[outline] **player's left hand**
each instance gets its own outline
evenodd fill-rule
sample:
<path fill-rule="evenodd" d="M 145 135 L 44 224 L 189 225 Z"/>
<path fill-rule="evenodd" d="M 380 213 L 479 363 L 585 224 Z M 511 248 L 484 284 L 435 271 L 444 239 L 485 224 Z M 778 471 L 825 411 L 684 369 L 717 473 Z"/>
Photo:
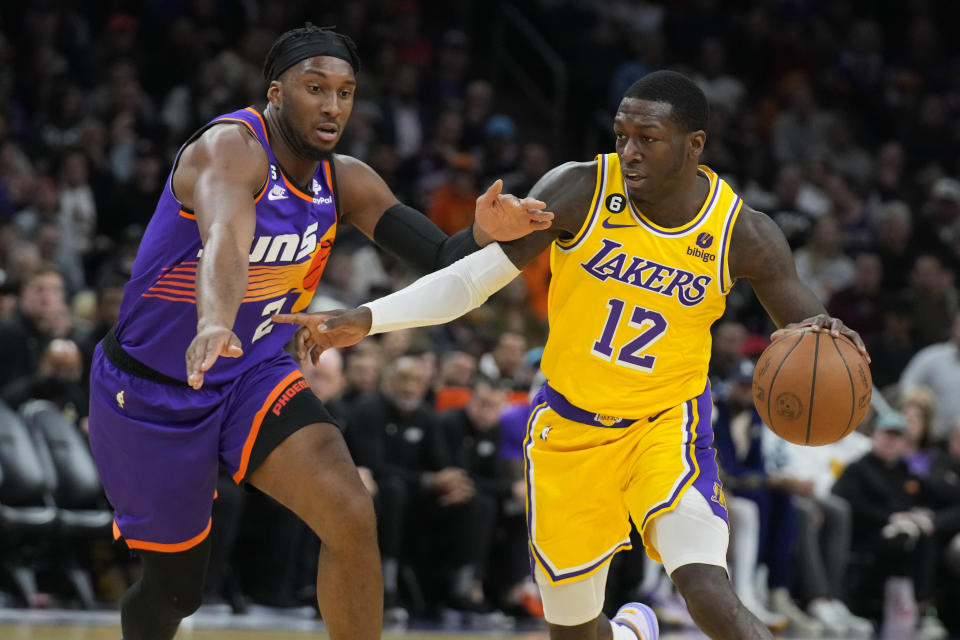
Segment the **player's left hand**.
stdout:
<path fill-rule="evenodd" d="M 475 216 L 475 237 L 481 245 L 487 236 L 493 241 L 506 242 L 525 236 L 533 231 L 546 229 L 551 226 L 555 214 L 544 210 L 547 203 L 529 197 L 521 199 L 514 195 L 502 193 L 503 181 L 498 178 L 486 192 L 477 198 Z"/>
<path fill-rule="evenodd" d="M 372 323 L 372 315 L 369 309 L 363 306 L 349 310 L 336 310 L 312 313 L 275 314 L 271 318 L 273 322 L 302 325 L 295 336 L 298 357 L 302 360 L 309 355 L 313 364 L 316 365 L 323 351 L 330 348 L 345 348 L 356 344 L 369 333 Z"/>
<path fill-rule="evenodd" d="M 869 363 L 871 359 L 864 343 L 859 333 L 848 327 L 838 318 L 832 317 L 827 314 L 819 314 L 800 322 L 789 324 L 771 334 L 771 340 L 774 341 L 793 331 L 800 329 L 810 329 L 830 333 L 834 338 L 844 336 L 853 343 Z"/>

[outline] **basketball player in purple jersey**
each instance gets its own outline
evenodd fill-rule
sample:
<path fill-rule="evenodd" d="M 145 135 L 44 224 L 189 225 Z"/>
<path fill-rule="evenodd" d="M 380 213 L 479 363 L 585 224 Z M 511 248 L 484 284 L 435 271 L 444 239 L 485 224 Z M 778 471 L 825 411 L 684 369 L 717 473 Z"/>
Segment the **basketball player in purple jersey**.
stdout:
<path fill-rule="evenodd" d="M 283 348 L 295 329 L 270 322 L 272 314 L 305 310 L 321 274 L 339 224 L 351 223 L 384 248 L 426 270 L 440 268 L 494 240 L 510 240 L 549 226 L 552 216 L 539 201 L 500 194 L 500 181 L 477 200 L 477 224 L 448 238 L 420 213 L 398 202 L 382 179 L 364 163 L 332 152 L 351 112 L 359 62 L 353 41 L 342 34 L 309 25 L 284 33 L 273 45 L 264 64 L 268 104 L 262 112 L 249 108 L 218 117 L 190 138 L 181 150 L 142 241 L 116 326 L 96 349 L 91 374 L 90 440 L 106 492 L 115 510 L 114 533 L 142 556 L 143 576 L 122 598 L 122 629 L 125 640 L 171 640 L 181 620 L 199 607 L 210 546 L 208 535 L 219 464 L 227 467 L 237 483 L 249 482 L 299 515 L 323 539 L 317 588 L 322 615 L 333 640 L 370 640 L 381 637 L 382 587 L 373 508 L 339 430 Z"/>

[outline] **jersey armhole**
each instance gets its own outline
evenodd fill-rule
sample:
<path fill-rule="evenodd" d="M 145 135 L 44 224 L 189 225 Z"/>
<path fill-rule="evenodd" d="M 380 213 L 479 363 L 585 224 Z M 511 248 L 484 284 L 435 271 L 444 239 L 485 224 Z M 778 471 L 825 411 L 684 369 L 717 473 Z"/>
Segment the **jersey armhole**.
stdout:
<path fill-rule="evenodd" d="M 170 192 L 173 197 L 180 206 L 181 211 L 189 214 L 189 219 L 195 219 L 195 211 L 185 206 L 176 194 L 173 186 L 174 176 L 179 164 L 182 155 L 189 145 L 196 141 L 204 132 L 216 125 L 221 124 L 241 124 L 245 125 L 245 131 L 255 139 L 258 143 L 262 144 L 252 126 L 247 122 L 241 119 L 231 118 L 224 118 L 216 120 L 205 125 L 192 134 L 182 146 L 175 157 L 168 181 Z M 269 182 L 269 167 L 266 175 L 265 175 L 263 184 L 253 194 L 255 203 L 262 197 Z"/>
<path fill-rule="evenodd" d="M 599 204 L 605 191 L 608 172 L 607 164 L 608 160 L 608 156 L 605 154 L 599 156 L 597 170 L 596 185 L 593 197 L 590 203 L 589 212 L 580 228 L 572 238 L 565 240 L 558 238 L 554 241 L 555 246 L 562 251 L 569 251 L 573 249 L 583 241 L 589 234 L 591 228 L 595 222 L 599 208 Z"/>
<path fill-rule="evenodd" d="M 339 207 L 339 202 L 337 181 L 335 165 L 335 155 L 331 154 L 331 157 L 325 162 L 329 168 L 329 173 L 327 176 L 329 187 L 333 196 L 337 223 L 341 222 L 341 211 Z"/>
<path fill-rule="evenodd" d="M 717 280 L 721 295 L 726 295 L 734 283 L 729 270 L 729 252 L 732 241 L 733 229 L 743 205 L 742 199 L 736 195 L 726 214 L 721 235 L 720 258 L 718 262 L 718 276 Z"/>

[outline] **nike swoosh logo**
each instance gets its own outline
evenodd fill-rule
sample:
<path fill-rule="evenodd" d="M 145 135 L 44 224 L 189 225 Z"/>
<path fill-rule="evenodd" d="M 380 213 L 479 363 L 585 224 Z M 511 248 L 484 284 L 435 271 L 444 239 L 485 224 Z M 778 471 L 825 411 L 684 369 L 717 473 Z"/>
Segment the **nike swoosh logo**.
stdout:
<path fill-rule="evenodd" d="M 273 193 L 269 193 L 268 196 L 268 200 L 278 200 L 287 199 L 287 195 L 283 194 L 284 195 L 277 195 Z"/>
<path fill-rule="evenodd" d="M 611 218 L 607 216 L 602 222 L 602 227 L 609 229 L 626 228 L 633 227 L 637 226 L 636 223 L 632 224 L 618 224 L 610 222 Z"/>

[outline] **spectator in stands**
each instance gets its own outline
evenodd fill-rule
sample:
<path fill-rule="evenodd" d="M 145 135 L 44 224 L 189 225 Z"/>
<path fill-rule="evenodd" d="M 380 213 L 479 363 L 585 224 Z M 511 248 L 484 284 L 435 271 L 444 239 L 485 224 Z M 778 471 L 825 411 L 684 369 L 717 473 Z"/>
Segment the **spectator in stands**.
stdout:
<path fill-rule="evenodd" d="M 935 445 L 946 439 L 947 434 L 938 417 L 936 400 L 929 388 L 918 386 L 904 392 L 899 400 L 899 410 L 908 424 L 905 434 L 906 444 L 905 460 L 912 473 L 922 478 L 926 478 L 929 472 L 931 463 L 937 452 Z"/>
<path fill-rule="evenodd" d="M 790 443 L 766 429 L 761 432 L 769 486 L 778 488 L 791 494 L 797 517 L 796 569 L 798 576 L 796 595 L 806 604 L 808 613 L 822 623 L 826 630 L 838 637 L 873 637 L 873 626 L 869 620 L 853 615 L 844 602 L 844 580 L 850 560 L 852 523 L 851 508 L 844 498 L 831 493 L 836 476 L 834 468 L 857 459 L 869 450 L 868 439 L 855 431 L 840 443 L 817 447 L 807 447 Z"/>
<path fill-rule="evenodd" d="M 746 327 L 736 321 L 723 320 L 714 325 L 709 368 L 709 377 L 713 385 L 727 381 L 735 372 L 743 357 L 742 349 L 747 336 Z"/>
<path fill-rule="evenodd" d="M 345 434 L 357 464 L 371 469 L 378 488 L 379 506 L 378 526 L 384 574 L 385 611 L 399 608 L 398 576 L 401 563 L 415 564 L 420 568 L 419 575 L 435 598 L 439 597 L 455 608 L 483 608 L 483 594 L 475 589 L 490 542 L 488 525 L 493 515 L 491 502 L 477 498 L 475 483 L 464 469 L 455 465 L 433 409 L 424 402 L 430 382 L 428 367 L 419 357 L 403 356 L 391 362 L 384 373 L 382 391 L 358 401 L 348 417 L 351 427 Z"/>
<path fill-rule="evenodd" d="M 855 273 L 853 282 L 847 287 L 834 293 L 829 299 L 826 307 L 833 316 L 841 319 L 850 326 L 855 326 L 865 341 L 873 339 L 883 328 L 883 310 L 888 308 L 888 294 L 881 287 L 884 267 L 877 254 L 865 252 L 858 255 L 855 261 Z"/>
<path fill-rule="evenodd" d="M 933 582 L 936 569 L 936 544 L 933 536 L 933 523 L 928 511 L 922 508 L 923 486 L 920 479 L 911 472 L 905 461 L 907 421 L 898 412 L 880 414 L 875 425 L 871 452 L 847 467 L 832 490 L 847 500 L 851 506 L 853 515 L 853 550 L 870 558 L 866 565 L 854 569 L 859 575 L 852 576 L 851 605 L 854 611 L 877 619 L 880 613 L 878 589 L 882 589 L 885 580 L 893 575 L 912 578 L 917 601 L 929 606 L 934 595 Z"/>
<path fill-rule="evenodd" d="M 823 216 L 815 222 L 809 242 L 794 253 L 794 257 L 799 277 L 823 302 L 827 301 L 832 294 L 849 286 L 855 280 L 855 269 L 852 259 L 841 252 L 841 239 L 837 222 L 832 216 Z"/>
<path fill-rule="evenodd" d="M 383 360 L 380 348 L 375 341 L 364 341 L 347 352 L 345 358 L 345 386 L 342 396 L 344 402 L 349 406 L 365 395 L 376 392 L 379 386 L 380 376 L 383 366 Z"/>
<path fill-rule="evenodd" d="M 829 211 L 830 202 L 825 193 L 806 179 L 799 165 L 787 164 L 780 167 L 775 186 L 775 200 L 769 210 L 771 216 L 782 229 L 792 248 L 796 248 L 809 233 L 814 221 L 826 215 Z"/>
<path fill-rule="evenodd" d="M 931 345 L 917 352 L 910 361 L 904 370 L 900 380 L 900 386 L 906 392 L 921 386 L 927 387 L 932 391 L 940 415 L 947 424 L 952 424 L 960 414 L 960 312 L 954 314 L 953 325 L 949 341 Z"/>
<path fill-rule="evenodd" d="M 549 149 L 541 143 L 532 142 L 524 145 L 519 168 L 504 177 L 504 192 L 516 194 L 527 194 L 533 186 L 553 165 Z"/>
<path fill-rule="evenodd" d="M 910 274 L 911 288 L 907 290 L 906 296 L 913 311 L 913 326 L 917 349 L 950 339 L 950 330 L 954 316 L 960 308 L 958 304 L 953 272 L 946 268 L 940 258 L 930 254 L 924 254 L 917 257 Z"/>
<path fill-rule="evenodd" d="M 444 355 L 441 361 L 439 375 L 434 394 L 435 408 L 439 413 L 451 409 L 458 409 L 464 407 L 471 397 L 472 385 L 477 369 L 477 358 L 463 351 L 453 350 Z"/>
<path fill-rule="evenodd" d="M 906 301 L 901 297 L 895 297 L 882 312 L 883 330 L 867 342 L 868 351 L 871 355 L 871 369 L 874 385 L 881 389 L 898 382 L 905 367 L 916 352 L 912 331 L 912 311 Z"/>
<path fill-rule="evenodd" d="M 54 266 L 47 264 L 39 267 L 27 275 L 21 286 L 20 305 L 13 318 L 0 327 L 0 351 L 3 355 L 3 365 L 0 369 L 0 390 L 19 378 L 31 376 L 37 372 L 47 343 L 55 337 L 70 337 L 72 332 L 69 314 L 66 304 L 63 279 Z"/>
<path fill-rule="evenodd" d="M 479 194 L 476 184 L 476 162 L 472 156 L 466 153 L 458 152 L 448 157 L 449 177 L 433 190 L 427 212 L 429 218 L 447 233 L 454 233 L 472 223 L 477 198 Z"/>
<path fill-rule="evenodd" d="M 903 201 L 891 201 L 883 204 L 877 212 L 874 222 L 875 252 L 881 260 L 883 267 L 882 288 L 889 293 L 901 291 L 908 283 L 910 270 L 912 267 L 916 249 L 912 233 L 911 211 Z"/>
<path fill-rule="evenodd" d="M 789 106 L 778 114 L 773 124 L 772 139 L 773 150 L 775 159 L 782 164 L 797 162 L 803 164 L 827 153 L 831 129 L 834 119 L 829 113 L 819 108 L 811 88 L 806 80 L 797 80 L 788 91 Z"/>
<path fill-rule="evenodd" d="M 751 602 L 743 602 L 766 623 L 772 623 L 778 614 L 786 617 L 795 629 L 808 634 L 816 634 L 823 630 L 822 624 L 802 611 L 793 603 L 788 587 L 791 582 L 793 569 L 791 556 L 796 540 L 797 519 L 791 496 L 792 483 L 785 481 L 776 482 L 768 477 L 762 444 L 764 426 L 754 408 L 751 387 L 754 364 L 748 360 L 741 360 L 735 368 L 725 391 L 720 392 L 715 399 L 716 417 L 714 424 L 715 444 L 726 490 L 737 496 L 753 501 L 758 506 L 759 522 L 759 562 L 765 565 L 769 572 L 766 586 L 770 591 L 769 603 L 764 603 L 755 596 Z M 753 594 L 741 587 L 748 598 Z"/>
<path fill-rule="evenodd" d="M 508 588 L 522 581 L 529 572 L 526 538 L 526 524 L 523 512 L 508 509 L 517 499 L 524 500 L 526 494 L 524 480 L 511 477 L 507 462 L 499 454 L 501 443 L 500 416 L 507 405 L 507 390 L 497 386 L 490 380 L 481 376 L 472 384 L 472 393 L 465 407 L 444 412 L 440 417 L 440 427 L 447 440 L 454 465 L 465 470 L 474 484 L 478 499 L 488 501 L 491 514 L 489 534 L 480 537 L 481 541 L 492 544 L 494 530 L 499 540 L 509 540 L 509 545 L 497 545 L 496 563 L 490 563 L 489 549 L 484 550 L 487 554 L 481 566 L 482 573 L 475 578 L 484 583 L 486 595 L 494 602 L 501 602 Z M 493 573 L 492 581 L 488 581 L 488 571 Z"/>
<path fill-rule="evenodd" d="M 3 387 L 1 398 L 10 407 L 17 408 L 32 399 L 42 399 L 51 401 L 61 409 L 66 417 L 75 425 L 85 427 L 89 406 L 88 391 L 83 383 L 84 371 L 84 361 L 80 350 L 73 340 L 62 338 L 54 338 L 45 345 L 36 372 L 17 378 Z"/>
<path fill-rule="evenodd" d="M 505 384 L 516 390 L 528 390 L 530 381 L 524 368 L 524 359 L 527 349 L 527 341 L 523 334 L 512 332 L 502 332 L 499 336 L 493 349 L 481 356 L 478 366 L 479 372 L 499 384 Z"/>

